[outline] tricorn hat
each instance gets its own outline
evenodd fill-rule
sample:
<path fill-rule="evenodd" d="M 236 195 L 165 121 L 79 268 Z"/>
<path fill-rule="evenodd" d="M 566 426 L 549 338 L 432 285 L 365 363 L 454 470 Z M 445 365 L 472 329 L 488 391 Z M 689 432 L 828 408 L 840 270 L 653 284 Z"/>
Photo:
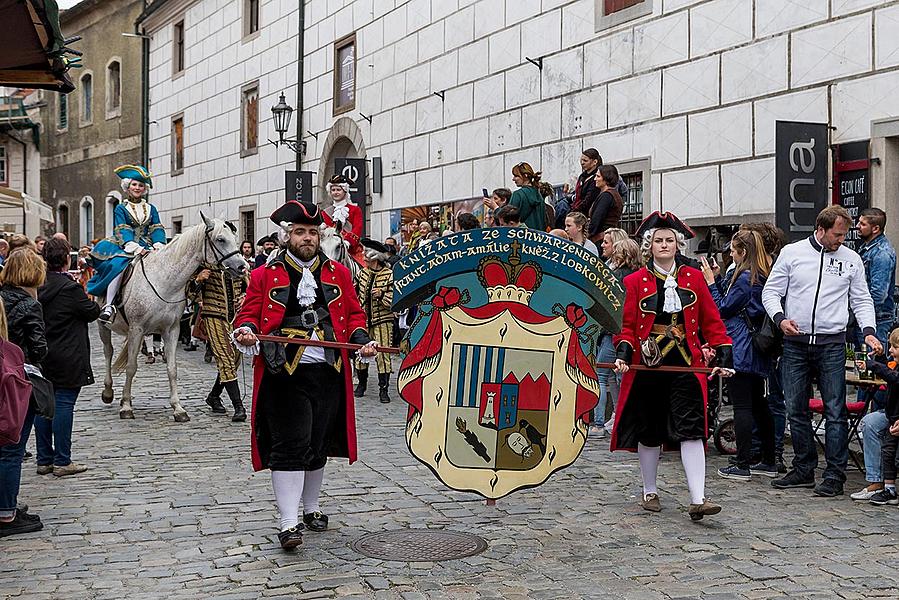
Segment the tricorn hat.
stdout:
<path fill-rule="evenodd" d="M 642 238 L 645 233 L 653 229 L 668 229 L 682 233 L 685 239 L 690 239 L 695 237 L 695 233 L 675 215 L 671 212 L 665 212 L 655 211 L 644 219 L 638 228 L 635 235 L 638 239 Z"/>
<path fill-rule="evenodd" d="M 382 253 L 389 254 L 389 249 L 386 244 L 370 238 L 365 237 L 360 239 L 360 243 L 363 247 L 377 251 Z"/>
<path fill-rule="evenodd" d="M 277 244 L 277 233 L 273 233 L 263 237 L 258 240 L 256 246 L 264 246 L 265 243 L 270 242 Z"/>
<path fill-rule="evenodd" d="M 270 220 L 279 225 L 283 222 L 295 224 L 321 225 L 323 221 L 320 210 L 318 206 L 309 202 L 292 200 L 287 202 L 275 210 L 270 216 Z"/>
<path fill-rule="evenodd" d="M 332 176 L 328 182 L 328 186 L 337 185 L 350 185 L 353 183 L 348 179 L 340 174 L 336 174 Z"/>
<path fill-rule="evenodd" d="M 152 188 L 151 175 L 145 167 L 138 165 L 123 165 L 118 167 L 114 170 L 117 176 L 118 176 L 122 179 L 130 179 L 141 182 Z"/>

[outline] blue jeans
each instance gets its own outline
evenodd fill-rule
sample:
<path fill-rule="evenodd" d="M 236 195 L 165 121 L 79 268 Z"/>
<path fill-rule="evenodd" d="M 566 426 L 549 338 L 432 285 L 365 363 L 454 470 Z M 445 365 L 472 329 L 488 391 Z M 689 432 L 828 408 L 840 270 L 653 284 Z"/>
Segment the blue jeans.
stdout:
<path fill-rule="evenodd" d="M 889 423 L 884 410 L 878 410 L 865 415 L 861 421 L 861 428 L 863 436 L 863 445 L 865 468 L 865 479 L 870 483 L 883 483 L 883 474 L 881 460 L 882 436 L 887 433 Z"/>
<path fill-rule="evenodd" d="M 612 386 L 610 384 L 617 376 L 610 368 L 600 368 L 597 373 L 599 386 L 599 399 L 594 411 L 594 423 L 599 426 L 603 426 L 605 419 L 605 415 L 608 397 L 612 392 Z M 616 355 L 612 340 L 612 336 L 608 334 L 604 334 L 600 339 L 599 346 L 597 350 L 597 362 L 614 363 Z M 613 395 L 612 402 L 613 410 L 617 403 L 617 393 Z"/>
<path fill-rule="evenodd" d="M 68 466 L 71 462 L 71 440 L 72 436 L 74 407 L 81 388 L 55 388 L 55 412 L 52 420 L 37 416 L 34 422 L 37 457 L 37 465 L 43 465 Z"/>
<path fill-rule="evenodd" d="M 30 406 L 27 412 L 19 442 L 15 444 L 0 446 L 0 517 L 8 518 L 15 515 L 20 484 L 23 459 L 27 442 L 30 435 L 35 416 L 34 409 Z"/>
<path fill-rule="evenodd" d="M 840 343 L 814 345 L 785 341 L 781 365 L 783 390 L 790 422 L 792 443 L 794 451 L 793 468 L 803 479 L 813 479 L 818 465 L 818 457 L 810 419 L 808 390 L 813 373 L 817 373 L 817 382 L 824 403 L 825 431 L 825 451 L 826 467 L 822 477 L 842 483 L 846 480 L 845 471 L 848 459 L 848 413 L 845 401 L 845 346 Z"/>

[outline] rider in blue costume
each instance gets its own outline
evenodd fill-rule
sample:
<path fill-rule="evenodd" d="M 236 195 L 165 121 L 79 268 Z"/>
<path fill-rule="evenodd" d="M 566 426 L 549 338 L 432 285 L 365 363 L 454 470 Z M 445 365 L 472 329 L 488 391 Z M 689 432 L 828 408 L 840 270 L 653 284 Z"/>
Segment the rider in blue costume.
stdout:
<path fill-rule="evenodd" d="M 96 272 L 87 285 L 88 293 L 98 297 L 105 295 L 106 301 L 98 320 L 110 325 L 116 315 L 116 308 L 113 304 L 120 285 L 123 272 L 134 257 L 145 250 L 159 249 L 166 243 L 165 230 L 160 221 L 157 209 L 146 200 L 146 190 L 152 186 L 150 173 L 142 166 L 125 165 L 115 169 L 115 173 L 122 179 L 121 185 L 126 199 L 114 209 L 113 235 L 97 243 L 91 253 Z"/>

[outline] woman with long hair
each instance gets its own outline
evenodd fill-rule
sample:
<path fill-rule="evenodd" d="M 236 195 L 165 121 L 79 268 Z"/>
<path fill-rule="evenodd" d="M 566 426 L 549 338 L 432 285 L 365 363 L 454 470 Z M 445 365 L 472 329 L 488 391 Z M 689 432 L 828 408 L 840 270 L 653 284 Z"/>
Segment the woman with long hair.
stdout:
<path fill-rule="evenodd" d="M 522 162 L 512 167 L 512 178 L 518 189 L 513 192 L 508 204 L 515 207 L 519 210 L 521 222 L 530 228 L 546 232 L 546 212 L 544 208 L 544 200 L 539 190 L 541 179 L 541 172 L 536 172 L 527 162 Z"/>
<path fill-rule="evenodd" d="M 611 429 L 614 422 L 614 412 L 618 397 L 618 387 L 621 379 L 609 368 L 600 368 L 597 373 L 598 377 L 600 396 L 597 406 L 594 411 L 594 419 L 592 432 L 600 437 L 604 437 L 606 431 Z M 641 267 L 640 252 L 639 248 L 633 240 L 626 237 L 614 243 L 611 254 L 606 261 L 607 268 L 611 269 L 616 278 L 620 281 Z M 616 354 L 611 334 L 604 332 L 598 341 L 597 362 L 606 363 L 614 363 Z M 604 424 L 607 402 L 611 402 L 612 410 L 611 418 Z"/>
<path fill-rule="evenodd" d="M 719 513 L 722 508 L 705 497 L 705 442 L 707 438 L 707 375 L 690 371 L 704 366 L 701 339 L 716 349 L 717 362 L 711 375 L 731 376 L 731 343 L 707 285 L 702 280 L 702 272 L 688 265 L 679 252 L 694 233 L 674 215 L 657 211 L 644 220 L 637 232 L 649 257 L 648 264 L 624 279 L 625 295 L 622 330 L 614 339 L 617 352 L 616 371 L 624 373 L 610 449 L 637 451 L 643 483 L 642 508 L 655 513 L 662 510 L 656 485 L 661 448 L 679 449 L 690 495 L 689 517 L 694 520 Z M 655 367 L 687 367 L 685 372 L 652 369 L 630 369 L 631 364 Z"/>
<path fill-rule="evenodd" d="M 602 233 L 608 229 L 618 227 L 623 209 L 623 201 L 622 197 L 617 189 L 620 179 L 617 168 L 612 165 L 601 165 L 598 169 L 595 176 L 595 184 L 599 192 L 589 216 L 590 220 L 589 239 L 598 241 L 602 239 Z"/>
<path fill-rule="evenodd" d="M 770 258 L 765 249 L 765 243 L 759 232 L 740 229 L 731 238 L 731 254 L 735 267 L 730 280 L 725 282 L 716 276 L 705 257 L 701 258 L 703 275 L 733 341 L 733 355 L 735 374 L 728 382 L 728 390 L 734 413 L 737 449 L 736 464 L 718 469 L 718 474 L 723 478 L 748 481 L 752 474 L 776 477 L 774 423 L 767 401 L 765 381 L 771 371 L 771 359 L 754 349 L 750 327 L 757 329 L 767 316 L 761 300 L 762 291 L 771 267 Z M 752 437 L 755 426 L 761 441 L 762 461 L 758 464 L 751 464 Z"/>
<path fill-rule="evenodd" d="M 579 212 L 569 212 L 565 218 L 565 226 L 564 230 L 568 234 L 570 241 L 583 247 L 594 255 L 599 257 L 599 251 L 596 245 L 586 237 L 588 220 L 585 215 Z"/>
<path fill-rule="evenodd" d="M 630 239 L 627 232 L 619 228 L 611 228 L 603 232 L 603 236 L 600 244 L 601 254 L 602 258 L 607 261 L 611 258 L 614 244 L 618 242 Z"/>

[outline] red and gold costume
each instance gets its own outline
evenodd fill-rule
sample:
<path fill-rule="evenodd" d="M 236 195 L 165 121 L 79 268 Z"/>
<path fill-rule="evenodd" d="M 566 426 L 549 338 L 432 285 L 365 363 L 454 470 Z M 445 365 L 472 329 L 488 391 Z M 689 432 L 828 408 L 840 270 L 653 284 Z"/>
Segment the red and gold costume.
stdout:
<path fill-rule="evenodd" d="M 327 227 L 335 227 L 338 222 L 341 224 L 341 234 L 349 246 L 349 253 L 360 265 L 365 266 L 364 255 L 364 250 L 360 242 L 362 236 L 364 221 L 362 210 L 357 204 L 351 202 L 347 199 L 345 205 L 349 212 L 347 218 L 341 221 L 334 218 L 334 207 L 328 209 L 322 212 L 322 219 Z"/>

